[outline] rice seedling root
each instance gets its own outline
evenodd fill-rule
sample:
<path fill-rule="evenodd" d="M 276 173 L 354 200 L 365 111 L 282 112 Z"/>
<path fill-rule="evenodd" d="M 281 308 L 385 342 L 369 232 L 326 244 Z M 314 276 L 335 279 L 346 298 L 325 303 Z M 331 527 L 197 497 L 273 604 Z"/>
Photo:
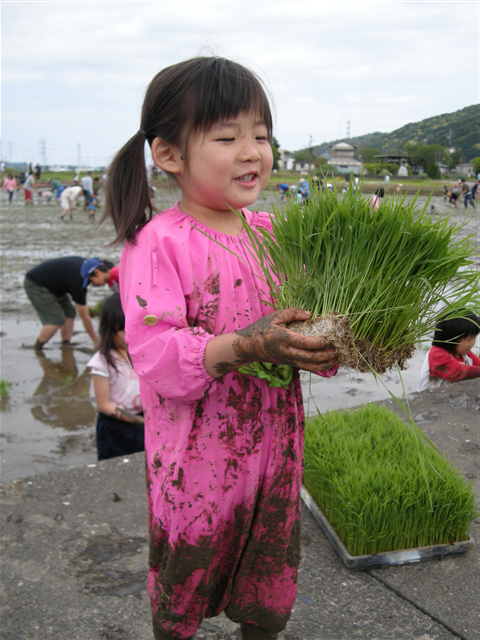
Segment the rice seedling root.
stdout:
<path fill-rule="evenodd" d="M 337 350 L 337 360 L 339 365 L 348 368 L 364 373 L 373 371 L 378 374 L 383 374 L 397 364 L 401 370 L 406 369 L 406 362 L 412 357 L 416 347 L 412 344 L 396 349 L 383 349 L 377 345 L 373 345 L 367 338 L 358 338 L 353 334 L 349 318 L 338 313 L 329 313 L 331 314 L 311 318 L 305 321 L 297 321 L 289 324 L 288 328 L 301 334 L 313 337 L 323 336 Z"/>

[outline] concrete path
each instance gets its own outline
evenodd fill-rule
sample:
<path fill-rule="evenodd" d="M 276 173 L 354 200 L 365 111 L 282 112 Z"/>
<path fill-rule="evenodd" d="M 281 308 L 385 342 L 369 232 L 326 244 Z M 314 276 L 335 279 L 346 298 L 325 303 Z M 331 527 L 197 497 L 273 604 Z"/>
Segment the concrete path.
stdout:
<path fill-rule="evenodd" d="M 119 458 L 88 466 L 17 480 L 1 485 L 2 587 L 0 637 L 6 640 L 152 640 L 149 603 L 144 590 L 148 551 L 143 453 L 127 458 Z M 376 640 L 415 640 L 480 639 L 479 547 L 459 556 L 399 567 L 362 571 L 346 569 L 305 506 L 302 513 L 302 558 L 297 602 L 291 619 L 281 640 L 348 640 L 356 638 Z M 423 430 L 469 479 L 475 482 L 478 496 L 479 458 L 479 381 L 466 381 L 435 391 L 411 396 L 411 410 Z M 196 637 L 211 640 L 227 640 L 237 638 L 236 626 L 222 616 L 204 622 Z M 472 537 L 480 539 L 480 521 L 477 517 L 472 526 Z"/>

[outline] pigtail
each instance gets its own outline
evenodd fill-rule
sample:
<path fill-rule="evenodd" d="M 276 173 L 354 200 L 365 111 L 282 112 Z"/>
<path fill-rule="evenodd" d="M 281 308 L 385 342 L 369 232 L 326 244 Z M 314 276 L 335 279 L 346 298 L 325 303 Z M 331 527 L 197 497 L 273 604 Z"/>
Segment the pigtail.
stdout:
<path fill-rule="evenodd" d="M 124 145 L 116 155 L 109 169 L 106 187 L 106 202 L 105 211 L 102 221 L 109 217 L 113 220 L 117 235 L 113 243 L 118 243 L 127 241 L 134 243 L 136 233 L 151 219 L 153 212 L 150 197 L 144 153 L 145 137 L 144 132 L 140 130 Z"/>

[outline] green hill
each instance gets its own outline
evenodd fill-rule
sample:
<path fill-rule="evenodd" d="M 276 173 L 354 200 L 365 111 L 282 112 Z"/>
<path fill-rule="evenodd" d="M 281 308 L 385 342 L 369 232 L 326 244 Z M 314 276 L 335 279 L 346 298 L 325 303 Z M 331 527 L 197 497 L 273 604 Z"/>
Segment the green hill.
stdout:
<path fill-rule="evenodd" d="M 348 142 L 360 148 L 376 148 L 383 152 L 393 153 L 402 151 L 407 143 L 439 144 L 448 148 L 449 142 L 447 137 L 451 129 L 451 145 L 457 149 L 461 149 L 464 160 L 468 161 L 475 157 L 480 155 L 480 114 L 479 105 L 473 105 L 454 112 L 432 117 L 415 123 L 408 124 L 390 133 L 375 132 L 361 136 L 349 138 Z M 314 156 L 327 156 L 331 145 L 341 140 L 336 140 L 313 147 Z"/>

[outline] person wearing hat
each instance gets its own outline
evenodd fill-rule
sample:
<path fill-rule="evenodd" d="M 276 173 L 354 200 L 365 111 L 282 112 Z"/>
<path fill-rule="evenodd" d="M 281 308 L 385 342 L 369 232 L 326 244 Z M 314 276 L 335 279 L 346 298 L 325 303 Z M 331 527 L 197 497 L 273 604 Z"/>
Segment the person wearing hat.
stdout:
<path fill-rule="evenodd" d="M 72 335 L 74 319 L 77 311 L 81 318 L 86 331 L 96 347 L 99 343 L 99 338 L 93 326 L 86 302 L 87 286 L 91 284 L 96 287 L 105 285 L 108 281 L 114 264 L 96 257 L 87 259 L 77 256 L 60 257 L 45 261 L 28 271 L 24 280 L 24 288 L 43 325 L 34 347 L 36 349 L 42 349 L 45 343 L 60 329 L 63 344 L 68 343 Z"/>

